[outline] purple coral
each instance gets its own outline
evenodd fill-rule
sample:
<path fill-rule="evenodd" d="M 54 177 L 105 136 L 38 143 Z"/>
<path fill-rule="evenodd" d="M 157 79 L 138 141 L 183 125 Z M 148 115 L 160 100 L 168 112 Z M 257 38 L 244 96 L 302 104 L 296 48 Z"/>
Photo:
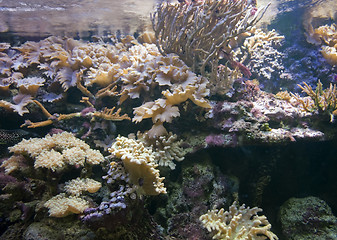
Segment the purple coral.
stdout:
<path fill-rule="evenodd" d="M 126 209 L 127 205 L 125 199 L 125 197 L 128 193 L 124 191 L 124 186 L 121 186 L 119 190 L 111 193 L 110 195 L 111 199 L 108 201 L 103 201 L 98 207 L 94 208 L 88 208 L 84 211 L 84 215 L 82 218 L 83 221 L 90 221 L 95 220 L 104 216 L 107 215 L 113 214 L 117 212 L 122 209 Z"/>

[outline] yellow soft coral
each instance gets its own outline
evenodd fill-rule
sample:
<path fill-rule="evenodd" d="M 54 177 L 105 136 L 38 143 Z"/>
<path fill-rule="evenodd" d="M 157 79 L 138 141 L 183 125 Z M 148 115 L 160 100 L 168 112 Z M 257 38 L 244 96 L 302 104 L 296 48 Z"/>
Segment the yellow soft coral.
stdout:
<path fill-rule="evenodd" d="M 115 157 L 120 158 L 123 162 L 125 168 L 129 174 L 130 182 L 136 186 L 137 186 L 137 192 L 141 194 L 148 195 L 157 195 L 161 193 L 166 193 L 166 189 L 163 182 L 164 178 L 159 176 L 159 170 L 156 169 L 157 165 L 155 162 L 155 157 L 150 149 L 146 148 L 143 144 L 132 139 L 124 137 L 117 137 L 116 140 L 109 149 L 109 152 Z"/>

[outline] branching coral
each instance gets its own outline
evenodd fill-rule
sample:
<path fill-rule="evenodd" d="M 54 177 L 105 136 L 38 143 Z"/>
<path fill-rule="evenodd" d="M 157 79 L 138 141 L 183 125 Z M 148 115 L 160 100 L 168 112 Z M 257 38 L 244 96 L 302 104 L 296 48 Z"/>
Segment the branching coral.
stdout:
<path fill-rule="evenodd" d="M 337 94 L 336 85 L 330 84 L 329 88 L 323 90 L 322 83 L 318 80 L 317 86 L 315 90 L 310 86 L 304 82 L 303 83 L 304 86 L 298 85 L 302 90 L 304 92 L 310 97 L 310 99 L 306 98 L 302 98 L 297 94 L 291 94 L 302 106 L 305 111 L 310 112 L 318 110 L 319 113 L 324 114 L 329 114 L 332 123 L 334 120 L 334 116 L 337 115 Z"/>
<path fill-rule="evenodd" d="M 130 182 L 138 187 L 136 191 L 140 194 L 149 195 L 157 195 L 161 193 L 166 193 L 166 189 L 163 182 L 164 178 L 159 176 L 159 170 L 156 169 L 157 165 L 154 160 L 155 156 L 153 154 L 152 150 L 147 148 L 141 143 L 136 142 L 135 140 L 124 137 L 117 137 L 115 142 L 114 142 L 109 150 L 114 157 L 119 158 L 123 161 L 124 166 L 126 170 L 129 174 Z"/>
<path fill-rule="evenodd" d="M 186 3 L 182 2 L 173 4 L 166 2 L 161 3 L 151 18 L 159 50 L 162 54 L 175 53 L 195 72 L 200 73 L 205 77 L 207 71 L 210 72 L 210 80 L 217 78 L 220 55 L 225 54 L 230 58 L 231 50 L 229 44 L 230 40 L 241 33 L 245 32 L 257 22 L 262 16 L 267 7 L 257 9 L 245 0 L 223 0 L 219 1 L 211 0 L 193 1 Z"/>
<path fill-rule="evenodd" d="M 216 210 L 212 210 L 205 214 L 200 217 L 200 220 L 208 231 L 214 233 L 213 239 L 254 240 L 266 239 L 273 240 L 277 240 L 278 238 L 275 234 L 270 231 L 271 225 L 267 219 L 264 215 L 260 216 L 256 214 L 262 211 L 262 209 L 256 207 L 252 208 L 247 207 L 247 209 L 244 204 L 238 208 L 236 202 L 235 202 L 230 206 L 229 211 L 224 211 L 224 209 Z"/>
<path fill-rule="evenodd" d="M 48 119 L 44 121 L 38 122 L 31 122 L 30 120 L 26 120 L 24 124 L 20 126 L 23 127 L 25 126 L 29 128 L 33 128 L 47 126 L 54 123 L 54 122 L 58 122 L 64 120 L 71 119 L 77 117 L 84 117 L 82 116 L 90 117 L 92 121 L 95 117 L 97 118 L 101 118 L 106 120 L 115 121 L 130 120 L 130 119 L 127 115 L 127 114 L 120 115 L 121 110 L 120 108 L 116 111 L 114 111 L 116 107 L 110 108 L 112 109 L 105 108 L 101 111 L 97 111 L 93 108 L 91 112 L 86 113 L 85 115 L 81 112 L 67 114 L 53 115 L 48 112 L 47 109 L 45 109 L 41 103 L 36 100 L 32 101 L 39 106 L 42 110 L 43 113 Z"/>

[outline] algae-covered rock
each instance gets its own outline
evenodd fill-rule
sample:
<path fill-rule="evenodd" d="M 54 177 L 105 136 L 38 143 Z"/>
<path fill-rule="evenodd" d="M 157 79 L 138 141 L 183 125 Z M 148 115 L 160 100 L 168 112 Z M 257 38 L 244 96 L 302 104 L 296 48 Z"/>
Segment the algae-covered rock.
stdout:
<path fill-rule="evenodd" d="M 337 239 L 337 219 L 332 213 L 331 209 L 326 202 L 316 197 L 308 197 L 304 198 L 291 198 L 282 205 L 280 209 L 280 217 L 282 228 L 283 233 L 286 239 L 297 240 L 308 240 Z"/>
<path fill-rule="evenodd" d="M 95 234 L 87 228 L 77 219 L 72 216 L 62 219 L 48 218 L 40 222 L 35 222 L 29 225 L 23 235 L 23 240 L 38 240 L 42 239 L 47 240 L 51 240 L 62 239 L 73 240 L 77 239 L 84 240 L 94 239 Z"/>

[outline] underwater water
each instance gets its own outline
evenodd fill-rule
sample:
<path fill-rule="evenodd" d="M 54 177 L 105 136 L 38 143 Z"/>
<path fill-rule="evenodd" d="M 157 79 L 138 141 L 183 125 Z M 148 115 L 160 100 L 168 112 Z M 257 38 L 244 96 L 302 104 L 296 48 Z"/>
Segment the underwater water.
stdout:
<path fill-rule="evenodd" d="M 0 239 L 119 239 L 123 240 L 170 239 L 174 240 L 241 239 L 337 239 L 337 125 L 337 2 L 333 0 L 267 0 L 250 1 L 246 0 L 124 1 L 107 0 L 87 1 L 18 1 L 0 0 Z"/>

